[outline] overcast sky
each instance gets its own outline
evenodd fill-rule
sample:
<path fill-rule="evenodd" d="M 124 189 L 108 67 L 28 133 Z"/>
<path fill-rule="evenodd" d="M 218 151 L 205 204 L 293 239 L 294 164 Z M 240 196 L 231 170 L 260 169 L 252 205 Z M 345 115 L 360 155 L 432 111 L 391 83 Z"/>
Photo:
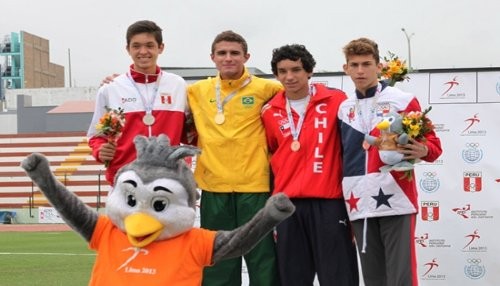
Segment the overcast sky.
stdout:
<path fill-rule="evenodd" d="M 18 0 L 14 1 L 2 1 L 0 21 L 0 40 L 11 32 L 25 31 L 50 40 L 50 61 L 66 67 L 66 81 L 68 86 L 68 65 L 70 57 L 73 86 L 97 86 L 103 77 L 115 72 L 125 72 L 131 61 L 125 49 L 125 33 L 128 26 L 135 21 L 145 19 L 153 20 L 162 28 L 166 49 L 159 59 L 159 65 L 166 67 L 213 67 L 209 56 L 211 43 L 216 34 L 224 30 L 231 29 L 243 35 L 248 41 L 251 57 L 247 65 L 270 73 L 270 60 L 272 49 L 288 43 L 298 43 L 306 45 L 317 61 L 316 71 L 341 71 L 343 62 L 342 47 L 352 39 L 364 36 L 377 40 L 382 55 L 386 55 L 389 49 L 405 59 L 409 58 L 407 39 L 401 28 L 405 28 L 411 37 L 411 61 L 414 68 L 500 67 L 500 2 L 496 0 L 359 0 L 355 1 L 317 0 L 255 0 L 251 1 L 225 0 L 122 0 L 118 1 L 94 0 L 77 1 L 59 0 Z"/>

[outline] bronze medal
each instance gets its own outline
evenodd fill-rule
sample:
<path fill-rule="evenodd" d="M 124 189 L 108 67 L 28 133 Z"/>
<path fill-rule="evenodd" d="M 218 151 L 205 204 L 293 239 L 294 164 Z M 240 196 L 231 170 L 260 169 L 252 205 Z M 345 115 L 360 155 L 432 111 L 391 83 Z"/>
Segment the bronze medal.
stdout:
<path fill-rule="evenodd" d="M 300 147 L 300 142 L 298 140 L 294 140 L 291 144 L 291 149 L 292 151 L 297 152 L 299 150 L 301 146 Z"/>

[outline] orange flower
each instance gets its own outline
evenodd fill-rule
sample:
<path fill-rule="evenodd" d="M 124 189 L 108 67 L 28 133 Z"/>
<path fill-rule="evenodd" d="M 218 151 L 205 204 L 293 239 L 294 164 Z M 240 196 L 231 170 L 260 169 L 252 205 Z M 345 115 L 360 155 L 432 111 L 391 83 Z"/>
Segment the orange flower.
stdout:
<path fill-rule="evenodd" d="M 99 122 L 95 127 L 98 132 L 97 133 L 98 136 L 107 137 L 108 142 L 115 142 L 121 136 L 122 130 L 125 124 L 125 119 L 124 110 L 121 108 L 116 109 L 112 109 L 106 106 L 105 107 L 107 111 L 99 120 Z M 109 163 L 110 162 L 106 161 L 104 166 L 108 167 Z"/>

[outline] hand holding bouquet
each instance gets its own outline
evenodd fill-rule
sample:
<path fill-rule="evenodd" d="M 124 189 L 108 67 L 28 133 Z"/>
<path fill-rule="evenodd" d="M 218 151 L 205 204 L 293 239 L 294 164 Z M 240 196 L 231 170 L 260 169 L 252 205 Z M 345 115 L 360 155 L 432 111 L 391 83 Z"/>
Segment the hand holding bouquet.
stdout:
<path fill-rule="evenodd" d="M 96 130 L 98 131 L 97 135 L 99 136 L 106 137 L 109 143 L 115 143 L 120 136 L 125 123 L 125 119 L 124 110 L 121 108 L 116 109 L 112 109 L 106 106 L 105 107 L 107 111 L 99 120 L 99 122 L 96 126 Z M 109 167 L 109 161 L 105 161 L 105 167 Z"/>

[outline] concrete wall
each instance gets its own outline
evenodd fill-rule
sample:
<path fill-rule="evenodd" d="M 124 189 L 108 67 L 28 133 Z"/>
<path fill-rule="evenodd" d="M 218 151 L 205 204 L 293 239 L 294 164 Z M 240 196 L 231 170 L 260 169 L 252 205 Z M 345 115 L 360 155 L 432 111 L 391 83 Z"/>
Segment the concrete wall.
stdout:
<path fill-rule="evenodd" d="M 57 132 L 80 131 L 87 131 L 91 122 L 92 116 L 92 112 L 87 113 L 65 113 L 51 114 L 47 114 L 46 119 L 46 132 Z"/>
<path fill-rule="evenodd" d="M 5 89 L 6 104 L 7 110 L 13 110 L 17 109 L 17 95 L 20 94 L 32 96 L 32 106 L 58 106 L 67 101 L 72 100 L 95 100 L 98 87 L 74 87 L 72 88 L 47 88 L 25 89 Z"/>
<path fill-rule="evenodd" d="M 0 111 L 0 134 L 17 134 L 17 113 L 13 111 L 3 112 Z"/>
<path fill-rule="evenodd" d="M 78 88 L 51 88 L 29 89 L 5 89 L 5 96 L 6 100 L 5 105 L 6 109 L 5 113 L 0 110 L 0 134 L 15 134 L 20 133 L 41 132 L 86 131 L 91 120 L 92 113 L 77 113 L 67 114 L 63 113 L 51 114 L 47 114 L 48 111 L 70 100 L 86 100 L 93 101 L 97 92 L 98 87 L 80 87 Z"/>
<path fill-rule="evenodd" d="M 47 112 L 56 107 L 57 106 L 49 106 L 33 107 L 31 104 L 31 96 L 21 95 L 21 94 L 17 96 L 17 119 L 18 133 L 43 133 L 47 131 L 47 124 L 46 120 Z"/>
<path fill-rule="evenodd" d="M 32 106 L 32 96 L 19 94 L 17 97 L 17 133 L 36 133 L 55 132 L 78 131 L 87 131 L 92 118 L 93 112 L 68 113 L 47 113 L 51 110 L 58 106 Z"/>

